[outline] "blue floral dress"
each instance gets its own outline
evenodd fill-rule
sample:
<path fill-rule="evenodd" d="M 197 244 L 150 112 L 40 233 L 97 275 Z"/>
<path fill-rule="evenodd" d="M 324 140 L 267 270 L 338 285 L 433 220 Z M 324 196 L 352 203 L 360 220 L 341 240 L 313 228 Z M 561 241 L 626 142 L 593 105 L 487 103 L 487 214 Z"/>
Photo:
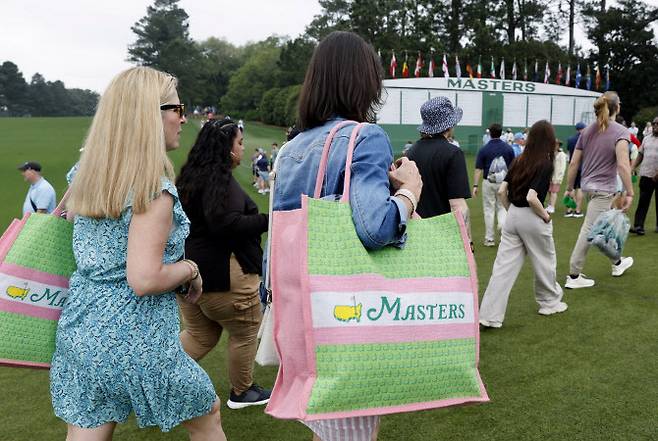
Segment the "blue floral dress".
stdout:
<path fill-rule="evenodd" d="M 183 351 L 179 338 L 179 314 L 174 292 L 138 297 L 127 283 L 126 266 L 128 234 L 132 211 L 129 204 L 119 219 L 98 219 L 76 216 L 74 225 L 73 248 L 78 268 L 71 278 L 69 297 L 58 323 L 55 352 L 50 373 L 52 402 L 56 415 L 68 423 L 85 428 L 97 427 L 108 422 L 123 422 L 133 410 L 140 427 L 157 425 L 166 432 L 183 421 L 209 413 L 217 395 L 206 372 Z M 189 233 L 189 221 L 180 204 L 176 189 L 170 181 L 163 179 L 162 190 L 174 196 L 173 225 L 165 248 L 163 263 L 173 263 L 183 255 L 184 241 Z"/>

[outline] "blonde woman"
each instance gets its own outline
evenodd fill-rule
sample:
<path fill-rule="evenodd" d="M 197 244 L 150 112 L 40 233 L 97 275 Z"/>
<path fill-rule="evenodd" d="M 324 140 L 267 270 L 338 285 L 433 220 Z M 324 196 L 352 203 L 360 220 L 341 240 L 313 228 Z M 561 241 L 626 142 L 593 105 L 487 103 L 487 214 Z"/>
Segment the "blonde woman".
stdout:
<path fill-rule="evenodd" d="M 581 187 L 589 199 L 586 216 L 570 259 L 570 272 L 564 287 L 572 289 L 590 287 L 596 284 L 594 280 L 586 277 L 582 272 L 589 247 L 587 236 L 593 225 L 600 214 L 610 209 L 617 190 L 617 173 L 626 191 L 621 203 L 621 208 L 624 212 L 631 206 L 634 194 L 631 180 L 629 156 L 629 145 L 630 139 L 628 129 L 614 120 L 620 110 L 621 102 L 616 92 L 608 91 L 601 95 L 593 104 L 597 120 L 582 131 L 575 148 L 568 170 L 567 195 L 573 197 L 573 190 L 579 165 L 582 163 Z M 612 276 L 620 276 L 633 265 L 633 257 L 622 257 L 616 261 L 612 261 Z"/>
<path fill-rule="evenodd" d="M 125 421 L 133 410 L 140 427 L 157 426 L 164 432 L 181 423 L 188 429 L 191 440 L 226 440 L 220 420 L 218 399 L 208 376 L 183 350 L 179 341 L 179 319 L 174 289 L 189 282 L 186 300 L 193 302 L 201 295 L 202 281 L 195 262 L 182 260 L 184 241 L 189 231 L 189 222 L 180 205 L 173 181 L 173 167 L 165 152 L 178 147 L 181 127 L 186 121 L 176 90 L 176 78 L 149 68 L 139 67 L 122 72 L 113 79 L 102 97 L 87 137 L 68 203 L 69 216 L 74 219 L 73 248 L 78 268 L 70 279 L 70 295 L 58 324 L 56 347 L 51 370 L 51 394 L 55 414 L 68 424 L 67 440 L 111 440 L 116 423 Z"/>

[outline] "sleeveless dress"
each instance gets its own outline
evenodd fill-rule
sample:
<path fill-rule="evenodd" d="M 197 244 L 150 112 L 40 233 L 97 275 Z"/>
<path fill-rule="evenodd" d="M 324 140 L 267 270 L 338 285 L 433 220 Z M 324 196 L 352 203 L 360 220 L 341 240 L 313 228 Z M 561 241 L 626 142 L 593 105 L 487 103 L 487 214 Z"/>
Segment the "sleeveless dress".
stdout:
<path fill-rule="evenodd" d="M 71 277 L 69 296 L 58 323 L 55 351 L 50 374 L 50 385 L 53 407 L 56 415 L 68 423 L 83 428 L 93 428 L 108 422 L 123 422 L 134 410 L 139 427 L 156 426 L 166 432 L 183 421 L 209 413 L 216 397 L 212 383 L 203 369 L 183 351 L 179 338 L 179 314 L 174 292 L 138 297 L 127 283 L 126 269 L 128 233 L 133 210 L 129 202 L 119 219 L 96 219 L 76 215 L 72 245 L 78 269 Z M 180 204 L 175 186 L 168 179 L 162 179 L 162 189 L 174 197 L 172 228 L 165 247 L 163 263 L 175 263 L 183 254 L 185 239 L 189 233 L 189 221 Z"/>

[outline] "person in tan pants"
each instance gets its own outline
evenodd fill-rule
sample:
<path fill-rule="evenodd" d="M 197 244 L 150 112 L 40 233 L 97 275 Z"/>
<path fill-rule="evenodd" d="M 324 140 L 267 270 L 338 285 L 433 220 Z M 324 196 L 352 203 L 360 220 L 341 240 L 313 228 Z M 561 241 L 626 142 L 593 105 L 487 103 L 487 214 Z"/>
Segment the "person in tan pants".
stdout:
<path fill-rule="evenodd" d="M 232 175 L 232 171 L 240 162 L 244 151 L 242 130 L 232 120 L 211 120 L 202 127 L 176 182 L 182 205 L 191 222 L 190 234 L 185 243 L 185 255 L 197 263 L 204 282 L 204 292 L 194 306 L 178 301 L 184 325 L 180 338 L 183 348 L 192 358 L 199 360 L 215 347 L 224 331 L 229 333 L 228 352 L 229 365 L 228 374 L 232 388 L 227 402 L 228 408 L 235 409 L 268 403 L 271 392 L 253 383 L 253 367 L 258 344 L 257 335 L 262 318 L 261 307 L 258 292 L 263 254 L 260 243 L 261 235 L 268 229 L 268 216 L 259 212 L 255 203 L 244 191 Z"/>
<path fill-rule="evenodd" d="M 181 342 L 186 353 L 196 360 L 201 359 L 216 346 L 224 330 L 229 333 L 228 348 L 228 372 L 230 383 L 237 394 L 241 394 L 253 384 L 253 364 L 257 349 L 257 335 L 262 317 L 262 313 L 258 290 L 260 279 L 257 274 L 244 274 L 236 258 L 232 256 L 230 262 L 230 277 L 231 281 L 230 292 L 205 292 L 196 304 L 179 301 L 179 307 L 184 318 L 185 328 L 180 335 Z"/>

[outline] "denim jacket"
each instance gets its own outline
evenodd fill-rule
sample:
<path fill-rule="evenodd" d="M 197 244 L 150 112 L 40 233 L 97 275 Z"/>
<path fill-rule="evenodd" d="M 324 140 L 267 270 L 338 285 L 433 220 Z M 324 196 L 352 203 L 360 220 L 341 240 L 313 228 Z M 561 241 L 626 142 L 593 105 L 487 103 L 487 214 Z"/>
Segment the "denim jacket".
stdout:
<path fill-rule="evenodd" d="M 393 159 L 392 148 L 388 137 L 382 128 L 373 124 L 368 124 L 362 128 L 357 138 L 351 168 L 350 202 L 353 220 L 357 234 L 364 246 L 369 249 L 377 249 L 389 245 L 402 247 L 406 239 L 407 209 L 403 202 L 390 194 L 388 171 Z M 302 132 L 289 142 L 279 154 L 273 206 L 273 210 L 290 210 L 300 208 L 302 194 L 313 196 L 319 164 L 324 143 L 331 128 L 344 119 L 335 118 L 320 126 Z M 332 143 L 321 196 L 333 198 L 342 194 L 345 169 L 345 163 L 349 138 L 355 125 L 351 124 L 338 130 Z"/>

